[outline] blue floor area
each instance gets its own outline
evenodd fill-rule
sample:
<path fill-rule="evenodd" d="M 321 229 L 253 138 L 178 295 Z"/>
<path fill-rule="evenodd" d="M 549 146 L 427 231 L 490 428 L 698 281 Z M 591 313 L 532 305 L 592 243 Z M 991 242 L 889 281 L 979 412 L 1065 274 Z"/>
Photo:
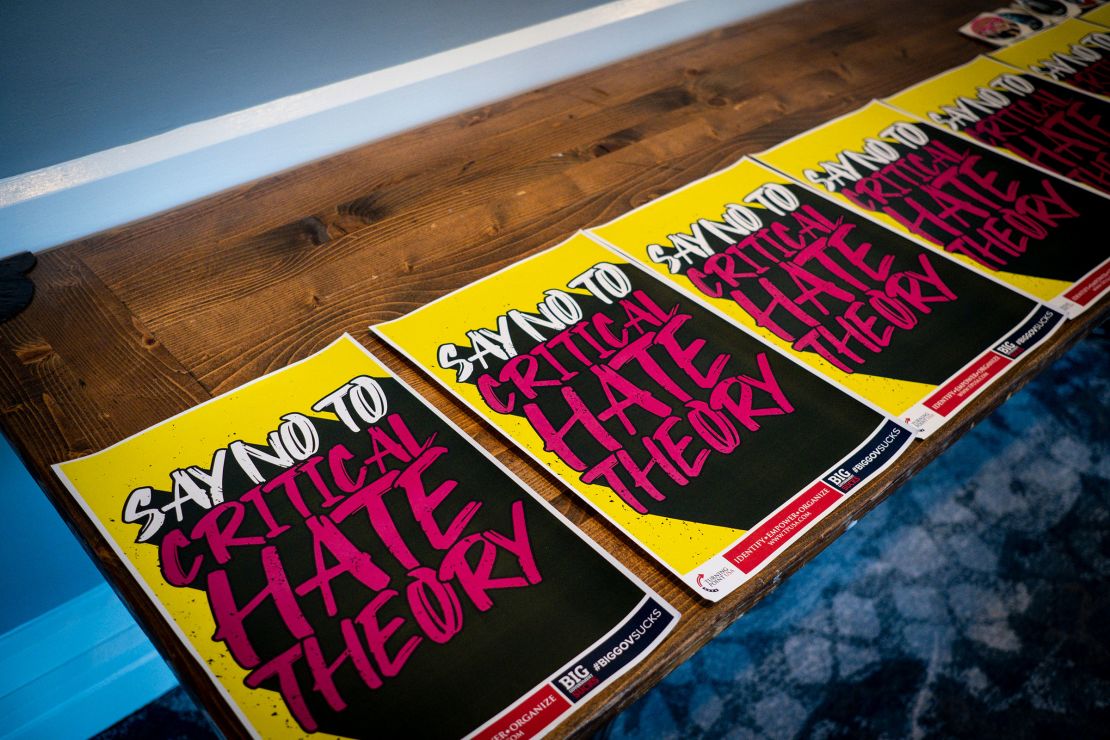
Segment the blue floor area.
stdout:
<path fill-rule="evenodd" d="M 599 733 L 606 740 L 636 738 L 1105 737 L 1110 723 L 1110 370 L 1110 337 L 1104 327 L 1071 351 L 853 528 Z M 105 733 L 104 737 L 201 737 L 210 732 L 179 689 Z"/>

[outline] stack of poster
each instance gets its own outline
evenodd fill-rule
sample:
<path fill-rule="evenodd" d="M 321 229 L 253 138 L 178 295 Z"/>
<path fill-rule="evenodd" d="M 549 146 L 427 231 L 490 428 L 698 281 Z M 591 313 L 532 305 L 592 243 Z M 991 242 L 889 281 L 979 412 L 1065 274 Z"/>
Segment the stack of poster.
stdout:
<path fill-rule="evenodd" d="M 734 326 L 618 254 L 581 235 L 458 290 L 395 321 L 374 325 L 373 329 L 560 479 L 702 597 L 717 602 L 760 571 L 769 560 L 890 464 L 907 448 L 911 433 L 794 360 Z"/>
<path fill-rule="evenodd" d="M 806 182 L 862 212 L 873 214 L 879 221 L 957 257 L 962 263 L 993 277 L 1070 317 L 1082 313 L 1110 288 L 1110 242 L 1102 236 L 1101 220 L 1109 201 L 1099 193 L 910 116 L 877 101 L 755 156 L 761 161 L 802 182 Z"/>
<path fill-rule="evenodd" d="M 1106 193 L 1110 193 L 1110 102 L 1029 74 L 986 57 L 979 57 L 971 62 L 938 75 L 886 99 L 886 103 L 957 134 L 1006 151 L 1035 165 Z"/>
<path fill-rule="evenodd" d="M 443 737 L 507 738 L 540 736 L 654 649 L 677 623 L 677 613 L 486 453 L 389 373 L 349 336 L 313 356 L 158 424 L 101 452 L 54 468 L 239 720 L 254 736 Z"/>
<path fill-rule="evenodd" d="M 751 160 L 746 160 L 639 208 L 588 233 L 655 270 L 771 344 L 794 355 L 824 375 L 926 437 L 986 387 L 1017 357 L 1048 337 L 1062 323 L 1063 316 L 854 211 Z"/>
<path fill-rule="evenodd" d="M 1104 98 L 1110 95 L 1110 32 L 1101 26 L 1078 19 L 1073 19 L 1029 39 L 992 53 L 991 57 L 1020 69 Z"/>

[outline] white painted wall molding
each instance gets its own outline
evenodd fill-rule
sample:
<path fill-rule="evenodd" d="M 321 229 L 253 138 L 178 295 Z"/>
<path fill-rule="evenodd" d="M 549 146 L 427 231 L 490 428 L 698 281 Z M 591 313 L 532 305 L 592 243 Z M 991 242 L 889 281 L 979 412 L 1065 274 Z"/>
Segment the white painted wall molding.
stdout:
<path fill-rule="evenodd" d="M 511 95 L 787 4 L 789 0 L 617 0 L 606 4 L 419 59 L 183 127 L 133 143 L 0 180 L 0 256 L 23 250 L 37 250 L 165 210 L 232 186 Z"/>

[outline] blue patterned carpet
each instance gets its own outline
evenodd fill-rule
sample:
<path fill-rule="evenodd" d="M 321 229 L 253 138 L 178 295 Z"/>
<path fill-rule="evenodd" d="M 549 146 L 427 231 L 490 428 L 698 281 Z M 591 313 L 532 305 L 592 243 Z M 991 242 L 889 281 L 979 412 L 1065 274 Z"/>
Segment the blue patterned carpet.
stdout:
<path fill-rule="evenodd" d="M 1103 326 L 831 546 L 602 731 L 604 740 L 633 738 L 1110 737 L 1110 403 L 1110 335 Z M 103 737 L 202 737 L 210 731 L 179 689 L 108 731 Z"/>

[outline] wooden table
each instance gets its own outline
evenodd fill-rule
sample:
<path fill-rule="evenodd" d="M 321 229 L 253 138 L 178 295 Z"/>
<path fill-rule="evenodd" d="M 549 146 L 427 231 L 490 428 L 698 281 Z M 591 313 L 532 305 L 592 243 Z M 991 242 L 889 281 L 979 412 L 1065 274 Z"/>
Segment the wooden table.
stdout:
<path fill-rule="evenodd" d="M 54 478 L 48 465 L 92 452 L 209 398 L 320 349 L 344 331 L 350 332 L 594 538 L 682 610 L 683 621 L 659 651 L 577 712 L 559 734 L 588 733 L 635 699 L 747 610 L 1085 334 L 1110 310 L 1107 299 L 1028 357 L 927 443 L 918 443 L 873 485 L 850 499 L 745 587 L 712 608 L 649 560 L 558 484 L 372 336 L 365 327 L 401 314 L 510 263 L 768 146 L 979 54 L 986 48 L 957 34 L 958 25 L 998 2 L 896 0 L 883 3 L 813 0 L 232 190 L 161 215 L 45 251 L 32 275 L 38 292 L 27 312 L 0 327 L 0 424 L 58 509 L 63 513 L 163 653 L 229 736 L 239 735 L 231 716 L 95 529 Z"/>

